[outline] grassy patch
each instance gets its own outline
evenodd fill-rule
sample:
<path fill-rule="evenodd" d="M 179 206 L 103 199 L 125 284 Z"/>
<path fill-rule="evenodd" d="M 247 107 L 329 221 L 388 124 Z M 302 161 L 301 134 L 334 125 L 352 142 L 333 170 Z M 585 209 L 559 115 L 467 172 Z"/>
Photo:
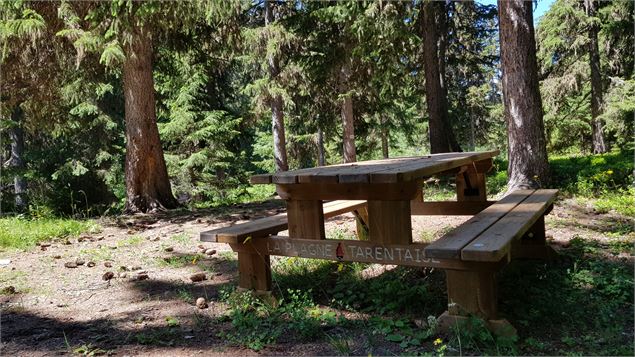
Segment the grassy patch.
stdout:
<path fill-rule="evenodd" d="M 13 218 L 0 218 L 0 247 L 26 250 L 33 247 L 39 242 L 60 238 L 77 236 L 85 232 L 93 232 L 98 231 L 99 226 L 91 221 L 60 218 L 45 218 L 35 219 Z"/>
<path fill-rule="evenodd" d="M 633 183 L 633 151 L 614 151 L 609 153 L 600 155 L 578 155 L 552 156 L 550 162 L 552 178 L 552 182 L 554 186 L 570 193 L 577 194 L 589 197 L 595 196 L 596 197 L 603 195 L 608 192 L 615 192 L 621 189 L 625 189 Z"/>
<path fill-rule="evenodd" d="M 160 258 L 158 260 L 158 264 L 159 266 L 175 268 L 180 268 L 188 266 L 196 266 L 198 262 L 204 259 L 206 255 L 200 254 L 185 254 L 187 255 L 170 256 L 172 257 Z"/>
<path fill-rule="evenodd" d="M 594 209 L 600 213 L 607 213 L 612 211 L 627 217 L 635 217 L 635 188 L 630 187 L 628 190 L 624 189 L 619 189 L 613 192 L 606 192 L 593 202 Z"/>
<path fill-rule="evenodd" d="M 232 290 L 224 290 L 221 297 L 229 306 L 227 318 L 231 321 L 233 329 L 222 332 L 218 335 L 231 343 L 247 347 L 257 351 L 274 342 L 284 333 L 294 335 L 296 339 L 305 341 L 314 340 L 324 335 L 323 329 L 338 323 L 335 313 L 331 311 L 319 308 L 312 300 L 308 291 L 302 292 L 295 290 L 287 290 L 283 297 L 275 303 L 268 299 L 261 299 L 249 292 L 239 292 Z"/>
<path fill-rule="evenodd" d="M 88 259 L 90 261 L 102 261 L 113 260 L 114 255 L 111 249 L 107 247 L 99 247 L 101 248 L 82 249 L 79 251 L 79 255 L 84 258 Z"/>
<path fill-rule="evenodd" d="M 185 233 L 178 233 L 180 234 L 173 235 L 169 238 L 172 240 L 181 244 L 187 244 L 190 242 L 191 238 L 189 234 Z"/>
<path fill-rule="evenodd" d="M 130 237 L 125 239 L 122 239 L 117 242 L 117 246 L 120 247 L 127 247 L 140 245 L 144 240 L 144 238 L 138 235 L 134 235 Z"/>

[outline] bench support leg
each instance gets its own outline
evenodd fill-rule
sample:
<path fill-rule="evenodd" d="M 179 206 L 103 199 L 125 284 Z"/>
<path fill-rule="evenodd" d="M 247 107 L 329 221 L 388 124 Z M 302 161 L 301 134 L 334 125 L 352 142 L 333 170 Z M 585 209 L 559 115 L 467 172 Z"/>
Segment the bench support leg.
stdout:
<path fill-rule="evenodd" d="M 270 258 L 268 255 L 263 255 L 245 252 L 238 252 L 239 282 L 239 287 L 245 289 L 254 290 L 258 293 L 271 291 L 271 281 Z"/>
<path fill-rule="evenodd" d="M 528 259 L 551 260 L 557 256 L 557 252 L 546 242 L 544 216 L 541 216 L 532 226 L 522 238 L 513 242 L 511 253 L 513 259 Z"/>
<path fill-rule="evenodd" d="M 475 316 L 484 319 L 489 329 L 496 334 L 507 335 L 512 335 L 516 334 L 516 330 L 504 319 L 498 319 L 497 304 L 497 298 L 495 272 L 491 271 L 464 271 L 446 270 L 448 299 L 448 310 L 439 317 L 439 326 L 443 329 L 448 330 L 466 320 L 471 316 Z"/>

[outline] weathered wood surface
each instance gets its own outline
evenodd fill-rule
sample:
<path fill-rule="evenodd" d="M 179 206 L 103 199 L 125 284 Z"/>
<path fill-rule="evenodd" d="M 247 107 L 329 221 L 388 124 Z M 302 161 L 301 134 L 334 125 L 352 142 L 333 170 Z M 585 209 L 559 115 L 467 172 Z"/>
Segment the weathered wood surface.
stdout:
<path fill-rule="evenodd" d="M 281 231 L 287 230 L 288 226 L 287 213 L 283 213 L 259 219 L 244 223 L 203 232 L 200 235 L 200 240 L 210 242 L 237 243 L 250 236 L 255 237 L 260 237 L 275 234 Z M 331 218 L 350 211 L 366 206 L 366 201 L 360 200 L 342 200 L 324 203 L 323 210 L 325 219 Z"/>
<path fill-rule="evenodd" d="M 357 184 L 353 183 L 332 183 L 316 184 L 312 183 L 302 184 L 277 184 L 276 189 L 281 198 L 286 199 L 313 200 L 383 200 L 387 201 L 392 200 L 410 200 L 416 197 L 419 187 L 416 180 L 411 182 L 386 184 L 387 183 L 361 183 Z"/>
<path fill-rule="evenodd" d="M 411 215 L 415 216 L 418 215 L 475 215 L 479 213 L 496 202 L 497 201 L 466 201 L 462 202 L 450 201 L 427 201 L 422 202 L 414 199 L 411 203 Z"/>
<path fill-rule="evenodd" d="M 558 190 L 552 189 L 542 189 L 536 191 L 522 202 L 512 209 L 512 211 L 499 220 L 461 250 L 461 259 L 472 261 L 497 261 L 503 258 L 510 251 L 512 241 L 524 235 L 544 214 L 552 205 L 555 200 Z"/>
<path fill-rule="evenodd" d="M 234 250 L 240 252 L 247 252 L 252 254 L 271 255 L 308 258 L 347 262 L 359 262 L 413 266 L 434 267 L 446 269 L 477 271 L 498 271 L 507 261 L 493 262 L 465 262 L 455 259 L 439 259 L 426 257 L 424 250 L 426 243 L 398 244 L 382 244 L 369 241 L 347 240 L 338 240 L 330 239 L 322 240 L 291 238 L 283 236 L 270 236 L 257 239 L 250 239 L 241 244 L 231 244 Z"/>
<path fill-rule="evenodd" d="M 268 174 L 252 176 L 251 182 L 255 184 L 266 183 L 286 184 L 321 183 L 392 183 L 410 181 L 433 175 L 462 166 L 489 159 L 498 155 L 499 150 L 483 152 L 446 153 L 425 156 L 396 158 L 327 166 Z"/>
<path fill-rule="evenodd" d="M 458 227 L 431 244 L 426 249 L 426 254 L 431 257 L 448 259 L 459 258 L 462 249 L 480 234 L 495 223 L 533 193 L 533 190 L 516 190 L 503 198 L 495 204 L 491 205 Z M 461 202 L 466 204 L 468 202 Z"/>

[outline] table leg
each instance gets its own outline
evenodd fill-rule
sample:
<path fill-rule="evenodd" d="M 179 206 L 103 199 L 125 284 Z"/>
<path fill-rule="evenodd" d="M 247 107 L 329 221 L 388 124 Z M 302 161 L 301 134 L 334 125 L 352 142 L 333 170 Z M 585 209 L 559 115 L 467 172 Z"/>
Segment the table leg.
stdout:
<path fill-rule="evenodd" d="M 457 201 L 484 201 L 487 199 L 486 194 L 486 189 L 485 174 L 476 172 L 474 168 L 470 166 L 466 172 L 461 173 L 456 176 Z"/>
<path fill-rule="evenodd" d="M 314 239 L 325 239 L 324 217 L 322 201 L 312 200 L 287 200 L 287 214 L 289 235 L 291 238 Z"/>
<path fill-rule="evenodd" d="M 356 226 L 357 236 L 358 240 L 367 241 L 369 240 L 368 215 L 368 211 L 367 207 L 361 207 L 353 212 L 355 216 L 356 220 Z"/>
<path fill-rule="evenodd" d="M 370 241 L 380 244 L 408 244 L 412 243 L 411 213 L 411 205 L 410 200 L 400 201 L 382 201 L 368 200 L 368 215 L 369 233 Z"/>

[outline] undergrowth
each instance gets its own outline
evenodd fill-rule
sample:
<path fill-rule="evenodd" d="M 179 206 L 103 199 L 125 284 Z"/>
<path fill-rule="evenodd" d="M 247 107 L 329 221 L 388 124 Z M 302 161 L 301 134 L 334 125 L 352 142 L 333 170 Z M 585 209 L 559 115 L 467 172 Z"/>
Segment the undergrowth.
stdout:
<path fill-rule="evenodd" d="M 45 218 L 31 219 L 16 217 L 10 217 L 8 218 L 0 218 L 0 247 L 4 248 L 19 249 L 25 250 L 33 247 L 39 242 L 46 241 L 57 238 L 72 237 L 77 236 L 85 232 L 94 232 L 99 230 L 99 226 L 93 222 L 88 220 L 80 220 L 64 218 Z"/>

